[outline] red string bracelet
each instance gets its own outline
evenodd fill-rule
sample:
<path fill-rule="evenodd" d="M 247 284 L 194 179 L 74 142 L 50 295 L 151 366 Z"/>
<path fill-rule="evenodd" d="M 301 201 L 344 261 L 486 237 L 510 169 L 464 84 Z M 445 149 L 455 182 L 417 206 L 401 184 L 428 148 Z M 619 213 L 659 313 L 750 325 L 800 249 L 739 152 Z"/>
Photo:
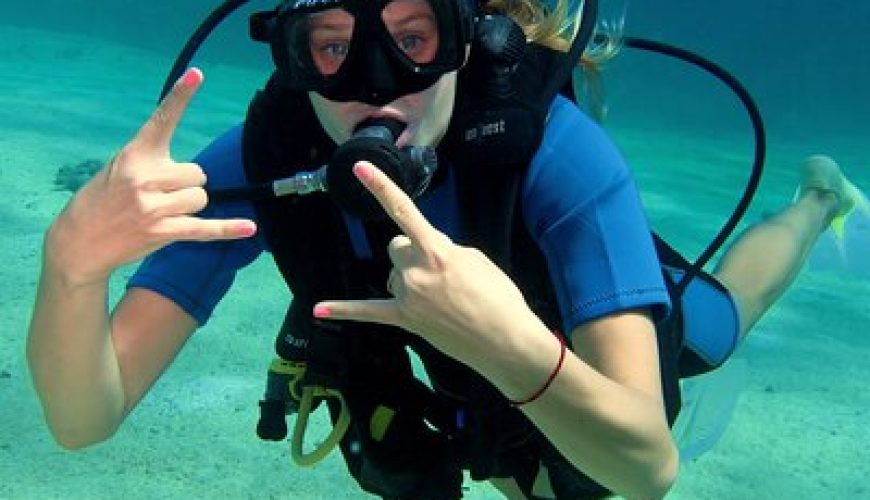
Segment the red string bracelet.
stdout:
<path fill-rule="evenodd" d="M 560 354 L 559 359 L 554 369 L 541 387 L 525 399 L 519 400 L 509 400 L 510 404 L 515 407 L 521 406 L 536 400 L 547 390 L 558 374 L 563 364 L 566 354 L 567 347 L 565 341 L 560 333 L 554 332 L 560 344 Z"/>

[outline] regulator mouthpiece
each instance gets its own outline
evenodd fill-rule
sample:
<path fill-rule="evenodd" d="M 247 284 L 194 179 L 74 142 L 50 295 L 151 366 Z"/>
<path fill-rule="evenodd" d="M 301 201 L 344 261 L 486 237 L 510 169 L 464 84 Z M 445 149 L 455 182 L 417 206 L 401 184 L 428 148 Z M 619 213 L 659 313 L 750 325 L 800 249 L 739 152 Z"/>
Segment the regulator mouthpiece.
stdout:
<path fill-rule="evenodd" d="M 413 199 L 419 196 L 426 190 L 437 167 L 437 156 L 433 147 L 417 146 L 410 146 L 400 149 L 395 146 L 395 141 L 405 128 L 405 124 L 397 120 L 389 118 L 367 119 L 359 125 L 351 138 L 337 149 L 330 160 L 325 177 L 325 187 L 339 206 L 351 215 L 362 220 L 376 220 L 384 218 L 386 214 L 375 198 L 359 181 L 353 174 L 353 166 L 360 161 L 369 161 L 380 169 Z"/>

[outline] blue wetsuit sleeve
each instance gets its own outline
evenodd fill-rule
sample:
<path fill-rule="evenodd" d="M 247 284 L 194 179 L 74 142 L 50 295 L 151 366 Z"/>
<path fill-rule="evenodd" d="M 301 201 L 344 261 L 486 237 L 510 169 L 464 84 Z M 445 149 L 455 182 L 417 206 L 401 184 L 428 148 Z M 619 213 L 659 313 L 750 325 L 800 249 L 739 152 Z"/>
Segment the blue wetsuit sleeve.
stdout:
<path fill-rule="evenodd" d="M 217 304 L 230 287 L 239 269 L 252 262 L 263 250 L 264 246 L 260 237 L 226 241 L 200 242 L 179 242 L 168 245 L 145 258 L 134 275 L 129 280 L 127 286 L 146 288 L 156 292 L 175 302 L 202 326 L 207 322 Z M 205 170 L 208 186 L 213 188 L 242 186 L 246 184 L 241 155 L 241 125 L 230 130 L 216 140 L 193 160 Z M 207 218 L 241 218 L 254 219 L 254 210 L 249 202 L 233 202 L 218 204 L 211 204 L 198 215 Z"/>
<path fill-rule="evenodd" d="M 559 97 L 552 108 L 541 147 L 530 165 L 523 187 L 522 210 L 526 225 L 546 257 L 562 315 L 564 330 L 570 332 L 581 323 L 612 313 L 637 307 L 651 307 L 656 320 L 667 314 L 670 304 L 645 214 L 634 182 L 624 160 L 603 130 L 565 99 Z"/>

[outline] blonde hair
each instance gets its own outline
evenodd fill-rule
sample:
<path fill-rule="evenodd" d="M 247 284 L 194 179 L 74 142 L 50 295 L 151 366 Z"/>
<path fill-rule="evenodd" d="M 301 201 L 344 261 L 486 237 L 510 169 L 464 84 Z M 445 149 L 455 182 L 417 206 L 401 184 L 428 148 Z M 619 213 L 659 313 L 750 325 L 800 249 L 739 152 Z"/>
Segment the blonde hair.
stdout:
<path fill-rule="evenodd" d="M 579 31 L 582 21 L 582 15 L 585 0 L 555 0 L 555 5 L 551 8 L 545 5 L 542 0 L 489 0 L 486 4 L 486 9 L 503 13 L 509 16 L 522 27 L 529 41 L 560 51 L 567 51 Z M 598 68 L 617 54 L 622 46 L 622 19 L 612 24 L 604 23 L 596 28 L 596 32 L 606 35 L 601 43 L 591 42 L 582 55 L 578 65 Z"/>

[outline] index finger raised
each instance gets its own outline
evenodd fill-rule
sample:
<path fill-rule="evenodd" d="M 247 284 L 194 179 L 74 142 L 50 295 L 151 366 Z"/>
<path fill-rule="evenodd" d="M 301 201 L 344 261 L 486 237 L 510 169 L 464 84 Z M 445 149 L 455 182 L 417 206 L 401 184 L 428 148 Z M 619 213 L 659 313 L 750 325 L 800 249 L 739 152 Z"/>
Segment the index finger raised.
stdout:
<path fill-rule="evenodd" d="M 190 68 L 179 79 L 137 134 L 135 141 L 141 143 L 147 147 L 168 149 L 172 136 L 186 109 L 192 97 L 204 79 L 202 72 L 196 68 Z"/>
<path fill-rule="evenodd" d="M 354 166 L 354 173 L 363 184 L 375 197 L 390 218 L 395 221 L 405 235 L 418 245 L 424 248 L 437 231 L 422 214 L 408 195 L 391 180 L 386 174 L 369 162 L 361 161 Z"/>

